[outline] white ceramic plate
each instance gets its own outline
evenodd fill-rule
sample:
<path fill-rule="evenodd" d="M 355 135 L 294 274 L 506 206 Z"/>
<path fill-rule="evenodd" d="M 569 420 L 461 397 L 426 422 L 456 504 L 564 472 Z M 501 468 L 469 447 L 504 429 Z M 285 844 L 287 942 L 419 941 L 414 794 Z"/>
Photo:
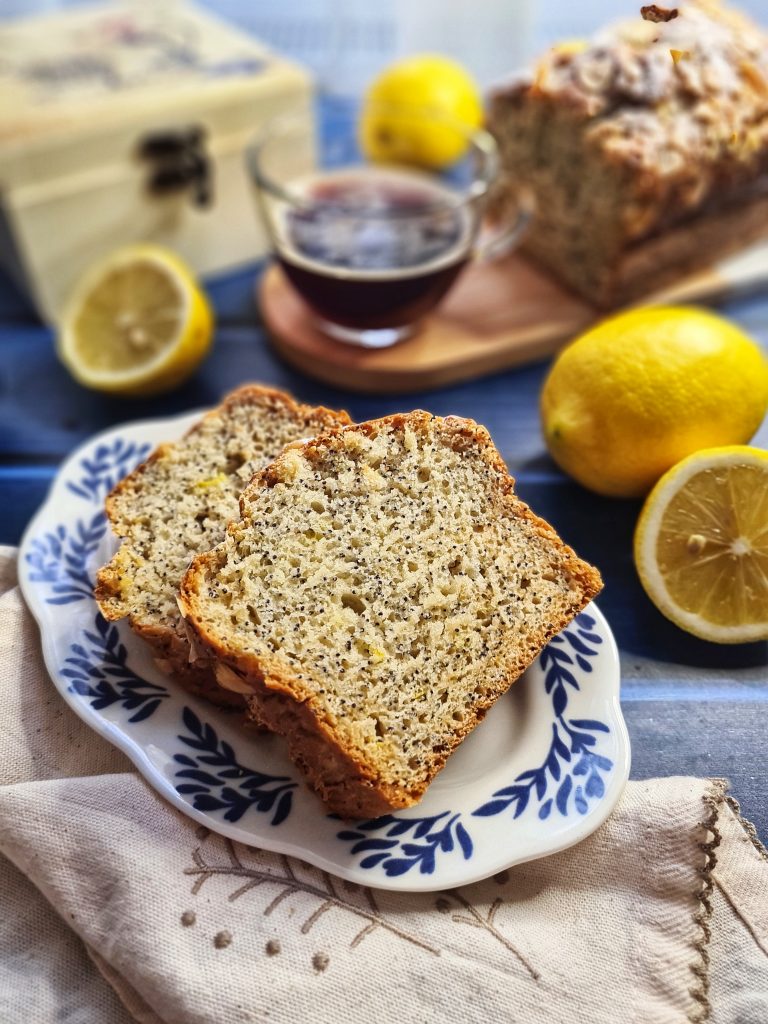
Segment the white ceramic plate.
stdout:
<path fill-rule="evenodd" d="M 109 624 L 101 617 L 91 594 L 95 573 L 116 548 L 102 509 L 106 492 L 159 442 L 178 438 L 199 415 L 191 414 L 179 418 L 137 423 L 110 430 L 82 446 L 62 465 L 48 497 L 27 530 L 20 549 L 20 576 L 23 593 L 39 624 L 47 668 L 62 697 L 94 730 L 125 752 L 156 790 L 181 811 L 217 832 L 247 844 L 292 855 L 346 879 L 376 887 L 415 891 L 444 889 L 482 879 L 512 865 L 557 852 L 585 838 L 603 822 L 617 802 L 629 773 L 629 743 L 619 704 L 619 660 L 612 633 L 594 604 L 552 643 L 451 758 L 418 807 L 374 820 L 348 823 L 331 816 L 304 786 L 276 737 L 247 735 L 231 716 L 193 698 L 158 670 L 148 651 L 124 623 Z"/>

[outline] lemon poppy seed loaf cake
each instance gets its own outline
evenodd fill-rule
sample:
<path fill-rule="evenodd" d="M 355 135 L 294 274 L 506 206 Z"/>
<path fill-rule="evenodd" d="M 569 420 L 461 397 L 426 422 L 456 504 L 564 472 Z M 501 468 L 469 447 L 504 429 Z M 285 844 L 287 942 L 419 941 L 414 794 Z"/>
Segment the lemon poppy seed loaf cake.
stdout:
<path fill-rule="evenodd" d="M 721 257 L 768 233 L 768 35 L 747 18 L 716 0 L 686 0 L 679 4 L 649 5 L 648 20 L 636 19 L 607 28 L 589 40 L 572 41 L 549 49 L 532 71 L 496 88 L 489 101 L 488 123 L 499 144 L 504 177 L 494 200 L 500 216 L 521 185 L 534 194 L 537 212 L 522 247 L 561 280 L 599 306 L 612 307 L 650 293 L 689 271 L 714 264 Z"/>
<path fill-rule="evenodd" d="M 113 531 L 124 540 L 112 560 L 97 573 L 96 597 L 103 614 L 112 621 L 127 616 L 133 629 L 152 647 L 159 666 L 192 691 L 222 706 L 243 706 L 243 697 L 217 686 L 209 659 L 192 641 L 180 615 L 177 603 L 178 587 L 193 556 L 214 546 L 223 538 L 227 522 L 238 515 L 238 496 L 255 472 L 276 456 L 289 443 L 350 421 L 346 414 L 300 404 L 280 391 L 249 384 L 231 393 L 218 408 L 204 416 L 180 441 L 159 446 L 148 459 L 116 486 L 107 499 L 106 509 Z"/>
<path fill-rule="evenodd" d="M 601 589 L 599 573 L 576 556 L 513 492 L 513 482 L 487 431 L 470 420 L 414 412 L 338 429 L 304 444 L 290 446 L 245 489 L 241 498 L 241 521 L 230 524 L 224 543 L 195 559 L 182 584 L 179 604 L 199 639 L 219 661 L 220 683 L 246 693 L 250 714 L 260 723 L 287 738 L 289 754 L 332 811 L 349 818 L 373 816 L 416 803 L 449 755 L 543 648 Z"/>

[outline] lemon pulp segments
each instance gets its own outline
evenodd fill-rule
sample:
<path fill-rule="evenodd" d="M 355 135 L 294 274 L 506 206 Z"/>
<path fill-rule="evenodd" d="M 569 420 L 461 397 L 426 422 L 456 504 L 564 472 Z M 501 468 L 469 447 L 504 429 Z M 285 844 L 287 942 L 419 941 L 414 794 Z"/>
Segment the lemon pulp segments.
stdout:
<path fill-rule="evenodd" d="M 179 333 L 185 317 L 187 302 L 171 277 L 152 262 L 147 260 L 115 266 L 96 285 L 78 311 L 73 324 L 74 350 L 94 371 L 107 373 L 135 369 L 156 360 Z"/>
<path fill-rule="evenodd" d="M 74 377 L 85 386 L 111 393 L 138 396 L 149 396 L 169 390 L 181 383 L 195 370 L 209 350 L 212 340 L 213 317 L 208 302 L 190 270 L 174 252 L 151 244 L 136 244 L 117 250 L 92 268 L 76 289 L 63 316 L 57 340 L 59 355 Z"/>
<path fill-rule="evenodd" d="M 683 609 L 723 626 L 759 623 L 768 619 L 768 471 L 761 472 L 757 467 L 738 463 L 731 466 L 706 468 L 689 481 L 688 486 L 673 496 L 662 519 L 656 545 L 656 557 L 670 597 Z"/>
<path fill-rule="evenodd" d="M 652 492 L 640 518 L 636 544 L 636 561 L 643 585 L 660 610 L 679 625 L 704 638 L 724 642 L 737 642 L 768 637 L 768 453 L 750 447 L 736 447 L 706 451 L 692 456 L 671 471 Z"/>

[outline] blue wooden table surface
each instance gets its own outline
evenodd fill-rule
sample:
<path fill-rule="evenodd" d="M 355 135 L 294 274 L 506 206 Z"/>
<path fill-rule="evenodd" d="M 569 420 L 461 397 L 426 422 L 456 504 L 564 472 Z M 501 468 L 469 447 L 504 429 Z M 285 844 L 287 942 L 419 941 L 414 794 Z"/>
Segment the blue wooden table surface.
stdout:
<path fill-rule="evenodd" d="M 631 537 L 639 506 L 636 502 L 603 499 L 587 492 L 564 477 L 546 455 L 537 423 L 537 398 L 548 365 L 541 363 L 466 384 L 405 398 L 350 394 L 315 382 L 280 362 L 270 349 L 254 303 L 254 286 L 260 266 L 207 283 L 217 314 L 216 342 L 209 358 L 192 379 L 172 395 L 148 400 L 120 400 L 84 390 L 72 380 L 55 357 L 51 333 L 42 327 L 9 282 L 0 277 L 0 543 L 17 543 L 28 519 L 41 502 L 63 456 L 93 433 L 124 421 L 166 415 L 215 403 L 223 392 L 247 380 L 257 380 L 289 389 L 301 399 L 345 408 L 357 421 L 412 407 L 472 417 L 487 425 L 517 480 L 519 495 L 552 523 L 578 552 L 600 568 L 607 584 L 599 602 L 616 635 L 622 657 L 622 702 L 633 742 L 633 778 L 683 774 L 728 776 L 746 816 L 754 820 L 763 839 L 768 839 L 768 772 L 765 754 L 766 717 L 768 713 L 768 643 L 729 647 L 707 644 L 677 630 L 657 613 L 638 585 L 631 558 Z M 726 303 L 721 310 L 744 327 L 768 349 L 768 296 Z M 755 442 L 768 448 L 768 424 L 764 424 Z"/>

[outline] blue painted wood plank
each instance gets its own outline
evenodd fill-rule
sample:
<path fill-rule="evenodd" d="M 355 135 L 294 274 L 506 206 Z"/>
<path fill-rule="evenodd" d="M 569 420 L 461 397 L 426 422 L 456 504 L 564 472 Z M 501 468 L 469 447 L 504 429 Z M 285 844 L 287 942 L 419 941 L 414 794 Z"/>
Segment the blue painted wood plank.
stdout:
<path fill-rule="evenodd" d="M 435 392 L 400 397 L 354 395 L 313 381 L 283 364 L 270 352 L 263 332 L 255 325 L 220 327 L 213 353 L 190 382 L 169 396 L 140 400 L 126 400 L 88 391 L 75 383 L 57 360 L 49 334 L 42 328 L 0 329 L 0 458 L 58 459 L 98 430 L 128 420 L 167 415 L 214 403 L 227 390 L 249 380 L 259 380 L 294 391 L 302 399 L 348 408 L 355 418 L 367 418 L 406 408 L 426 407 L 437 413 L 468 415 L 486 422 L 515 466 L 537 457 L 541 451 L 536 415 L 537 392 L 545 369 L 539 365 Z"/>
<path fill-rule="evenodd" d="M 756 678 L 749 680 L 738 679 L 713 682 L 707 679 L 668 680 L 655 676 L 622 681 L 621 692 L 622 703 L 661 702 L 673 702 L 682 704 L 690 702 L 700 703 L 704 700 L 711 703 L 750 704 L 748 705 L 768 704 L 768 681 L 764 678 Z"/>
<path fill-rule="evenodd" d="M 47 492 L 55 474 L 55 466 L 0 466 L 0 543 L 17 545 L 31 517 L 39 507 Z"/>
<path fill-rule="evenodd" d="M 650 705 L 644 702 L 622 702 L 632 747 L 632 778 L 641 779 L 684 774 L 702 777 L 727 777 L 731 782 L 733 795 L 739 800 L 743 815 L 754 823 L 763 842 L 768 841 L 768 802 L 766 798 L 765 703 L 701 702 L 662 701 Z"/>
<path fill-rule="evenodd" d="M 440 414 L 452 413 L 474 417 L 488 426 L 512 468 L 548 469 L 538 428 L 538 393 L 547 365 L 541 363 L 437 391 L 401 397 L 355 395 L 315 382 L 281 363 L 270 350 L 264 332 L 258 325 L 255 308 L 251 306 L 250 321 L 220 326 L 212 353 L 191 381 L 171 395 L 145 400 L 127 400 L 87 391 L 74 382 L 56 358 L 50 333 L 44 328 L 31 325 L 0 326 L 0 459 L 58 459 L 99 429 L 130 419 L 167 415 L 215 402 L 224 391 L 247 380 L 260 380 L 293 390 L 303 399 L 346 407 L 358 420 L 406 408 L 423 407 Z M 768 343 L 768 301 L 762 300 L 728 306 L 728 311 L 738 322 L 742 319 L 764 344 Z M 242 285 L 250 292 L 255 272 L 218 286 L 227 304 L 243 302 Z M 755 442 L 768 445 L 768 423 L 764 425 Z"/>

